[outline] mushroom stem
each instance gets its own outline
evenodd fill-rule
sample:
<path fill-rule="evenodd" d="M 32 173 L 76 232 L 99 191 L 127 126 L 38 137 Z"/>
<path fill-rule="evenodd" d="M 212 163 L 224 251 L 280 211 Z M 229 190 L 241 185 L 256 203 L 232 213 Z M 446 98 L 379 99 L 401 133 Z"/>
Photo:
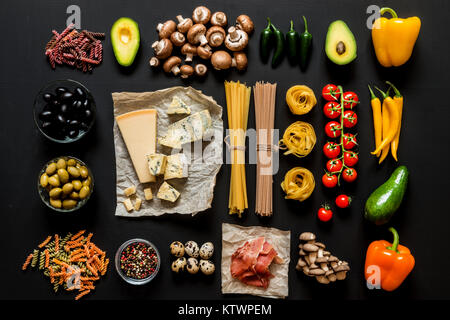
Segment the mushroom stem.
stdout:
<path fill-rule="evenodd" d="M 177 66 L 173 66 L 171 70 L 169 71 L 171 72 L 175 75 L 178 75 L 180 72 L 180 68 Z"/>
<path fill-rule="evenodd" d="M 152 57 L 149 61 L 150 66 L 152 67 L 156 67 L 160 65 L 160 62 L 158 58 L 154 57 Z"/>

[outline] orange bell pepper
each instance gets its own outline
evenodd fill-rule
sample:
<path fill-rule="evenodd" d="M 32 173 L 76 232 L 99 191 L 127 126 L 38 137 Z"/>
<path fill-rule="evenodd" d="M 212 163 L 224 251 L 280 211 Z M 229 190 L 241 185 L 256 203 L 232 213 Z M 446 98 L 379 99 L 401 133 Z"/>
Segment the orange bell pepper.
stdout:
<path fill-rule="evenodd" d="M 386 12 L 388 12 L 392 15 L 391 19 L 381 17 L 375 20 L 372 29 L 372 40 L 377 58 L 380 64 L 385 67 L 398 66 L 402 65 L 408 61 L 412 53 L 416 41 L 418 37 L 421 25 L 421 20 L 417 17 L 412 17 L 405 19 L 398 18 L 396 12 L 390 8 L 380 8 L 380 15 L 382 15 Z"/>
<path fill-rule="evenodd" d="M 380 282 L 381 288 L 387 291 L 392 291 L 399 287 L 413 269 L 415 264 L 415 260 L 408 248 L 399 244 L 399 236 L 396 230 L 392 227 L 388 230 L 393 233 L 394 239 L 392 244 L 384 240 L 374 241 L 369 245 L 366 256 L 365 269 L 365 276 L 366 282 L 373 274 L 367 270 L 371 270 L 370 266 L 375 266 L 379 267 L 380 273 Z"/>

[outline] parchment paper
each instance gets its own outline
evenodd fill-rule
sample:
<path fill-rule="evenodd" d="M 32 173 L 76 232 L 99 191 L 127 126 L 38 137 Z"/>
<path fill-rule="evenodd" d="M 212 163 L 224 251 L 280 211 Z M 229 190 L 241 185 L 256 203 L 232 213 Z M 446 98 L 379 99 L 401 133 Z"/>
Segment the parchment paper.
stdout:
<path fill-rule="evenodd" d="M 169 213 L 190 214 L 194 215 L 211 207 L 216 177 L 222 163 L 223 132 L 222 107 L 213 99 L 190 87 L 174 87 L 153 92 L 143 92 L 139 93 L 129 92 L 111 93 L 114 104 L 114 117 L 124 113 L 140 109 L 153 108 L 157 109 L 157 137 L 165 136 L 168 125 L 180 120 L 187 115 L 168 115 L 166 111 L 174 96 L 177 96 L 191 108 L 191 114 L 208 109 L 212 119 L 212 126 L 209 137 L 203 143 L 203 148 L 191 148 L 203 150 L 191 150 L 189 145 L 183 150 L 190 161 L 189 169 L 189 177 L 184 179 L 172 179 L 167 181 L 181 193 L 180 198 L 174 203 L 157 199 L 156 194 L 163 181 L 162 177 L 158 176 L 156 183 L 140 184 L 119 129 L 115 120 L 113 128 L 116 160 L 116 187 L 117 201 L 115 215 L 128 217 L 151 216 L 157 216 Z M 141 210 L 127 213 L 122 203 L 126 198 L 123 194 L 123 190 L 134 184 L 137 188 L 137 195 L 143 200 Z M 153 200 L 146 201 L 142 190 L 146 187 L 151 187 L 153 194 Z M 157 144 L 157 152 L 170 155 L 173 150 Z M 199 158 L 203 152 L 203 159 Z"/>
<path fill-rule="evenodd" d="M 270 298 L 284 298 L 288 296 L 288 274 L 290 258 L 290 231 L 283 231 L 278 229 L 261 227 L 257 226 L 251 227 L 244 227 L 236 225 L 224 223 L 222 226 L 222 261 L 221 265 L 222 289 L 222 294 L 247 294 Z M 269 269 L 274 276 L 270 281 L 269 287 L 266 289 L 253 286 L 247 285 L 236 279 L 232 278 L 230 270 L 231 260 L 232 254 L 247 241 L 263 236 L 269 242 L 270 242 L 278 253 L 279 257 L 283 259 L 283 264 L 278 264 L 272 263 Z"/>

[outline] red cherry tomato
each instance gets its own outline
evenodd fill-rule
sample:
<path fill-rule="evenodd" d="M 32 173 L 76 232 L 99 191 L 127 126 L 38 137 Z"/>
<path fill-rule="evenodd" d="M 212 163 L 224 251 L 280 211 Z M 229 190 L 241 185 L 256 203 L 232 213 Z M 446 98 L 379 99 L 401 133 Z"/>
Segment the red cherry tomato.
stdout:
<path fill-rule="evenodd" d="M 336 138 L 340 136 L 341 134 L 341 128 L 340 123 L 339 123 L 336 121 L 331 121 L 327 123 L 325 127 L 325 132 L 328 137 L 332 138 Z"/>
<path fill-rule="evenodd" d="M 346 166 L 351 167 L 355 166 L 358 162 L 359 158 L 357 153 L 351 151 L 348 151 L 344 152 L 344 163 Z"/>
<path fill-rule="evenodd" d="M 357 141 L 355 135 L 349 133 L 345 133 L 343 137 L 343 145 L 344 149 L 349 150 L 353 149 L 357 144 Z"/>
<path fill-rule="evenodd" d="M 346 128 L 350 128 L 356 125 L 358 120 L 357 119 L 357 115 L 355 112 L 351 110 L 346 110 L 348 111 L 345 111 L 343 116 L 344 120 L 344 127 Z"/>
<path fill-rule="evenodd" d="M 337 207 L 342 208 L 347 208 L 350 206 L 352 199 L 348 196 L 343 194 L 338 196 L 337 197 L 335 201 Z"/>
<path fill-rule="evenodd" d="M 332 84 L 327 84 L 322 90 L 322 95 L 325 100 L 330 101 L 337 101 L 339 98 L 340 94 L 339 90 L 337 86 Z"/>
<path fill-rule="evenodd" d="M 328 188 L 333 188 L 337 185 L 338 179 L 336 175 L 327 173 L 323 175 L 322 180 L 323 185 Z"/>
<path fill-rule="evenodd" d="M 343 179 L 347 182 L 352 182 L 356 180 L 357 176 L 357 171 L 353 168 L 345 168 L 342 174 Z"/>
<path fill-rule="evenodd" d="M 324 107 L 323 111 L 325 116 L 331 119 L 334 119 L 341 115 L 341 110 L 340 106 L 337 102 L 333 101 L 328 101 L 324 106 Z"/>
<path fill-rule="evenodd" d="M 349 91 L 343 93 L 344 103 L 344 108 L 347 109 L 353 109 L 359 103 L 359 99 L 356 93 Z"/>
<path fill-rule="evenodd" d="M 339 159 L 332 159 L 327 162 L 326 167 L 327 171 L 331 173 L 339 172 L 342 169 L 343 165 L 342 161 Z"/>
<path fill-rule="evenodd" d="M 334 142 L 328 142 L 324 145 L 323 150 L 325 156 L 331 159 L 335 158 L 340 154 L 341 150 L 340 146 Z"/>
<path fill-rule="evenodd" d="M 326 222 L 328 221 L 332 218 L 333 214 L 333 213 L 330 208 L 326 205 L 322 207 L 318 210 L 318 219 L 321 221 Z"/>

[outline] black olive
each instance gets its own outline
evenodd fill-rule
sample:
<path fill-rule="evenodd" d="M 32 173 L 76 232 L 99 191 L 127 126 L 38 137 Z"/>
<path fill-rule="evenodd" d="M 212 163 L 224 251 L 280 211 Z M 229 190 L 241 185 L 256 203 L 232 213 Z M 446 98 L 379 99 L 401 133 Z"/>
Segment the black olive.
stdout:
<path fill-rule="evenodd" d="M 78 136 L 79 132 L 78 130 L 74 129 L 75 130 L 70 130 L 68 135 L 70 139 L 71 138 L 73 139 L 76 138 Z"/>
<path fill-rule="evenodd" d="M 84 118 L 88 120 L 92 117 L 92 113 L 91 110 L 87 109 L 84 111 Z"/>
<path fill-rule="evenodd" d="M 86 95 L 84 91 L 81 87 L 77 87 L 75 90 L 75 94 L 80 98 L 85 98 L 85 94 Z"/>
<path fill-rule="evenodd" d="M 70 120 L 69 125 L 73 128 L 79 127 L 79 122 L 80 121 L 76 120 L 72 119 L 74 120 Z"/>
<path fill-rule="evenodd" d="M 53 116 L 53 113 L 51 111 L 47 110 L 46 111 L 42 111 L 39 115 L 39 118 L 44 121 L 46 120 L 50 120 Z"/>
<path fill-rule="evenodd" d="M 60 107 L 60 111 L 61 113 L 66 114 L 69 110 L 69 108 L 67 104 L 62 104 Z"/>
<path fill-rule="evenodd" d="M 81 111 L 82 105 L 82 101 L 78 100 L 76 102 L 76 109 L 77 111 Z"/>
<path fill-rule="evenodd" d="M 60 114 L 56 116 L 56 118 L 58 122 L 62 125 L 64 125 L 66 122 L 66 120 L 64 116 Z"/>
<path fill-rule="evenodd" d="M 60 105 L 60 101 L 56 99 L 52 101 L 52 105 L 56 107 Z"/>
<path fill-rule="evenodd" d="M 87 109 L 88 107 L 89 109 L 90 103 L 89 99 L 85 99 L 83 102 L 83 107 Z"/>
<path fill-rule="evenodd" d="M 62 100 L 68 100 L 72 99 L 73 95 L 71 92 L 66 92 L 62 94 L 61 97 Z"/>
<path fill-rule="evenodd" d="M 58 96 L 62 96 L 65 92 L 68 92 L 68 89 L 64 87 L 57 87 L 55 91 Z"/>
<path fill-rule="evenodd" d="M 44 101 L 49 102 L 52 100 L 53 100 L 54 96 L 53 95 L 49 93 L 45 93 L 43 96 Z"/>
<path fill-rule="evenodd" d="M 42 127 L 43 129 L 47 129 L 48 130 L 52 125 L 52 123 L 50 122 L 44 122 L 43 124 L 42 122 Z"/>

